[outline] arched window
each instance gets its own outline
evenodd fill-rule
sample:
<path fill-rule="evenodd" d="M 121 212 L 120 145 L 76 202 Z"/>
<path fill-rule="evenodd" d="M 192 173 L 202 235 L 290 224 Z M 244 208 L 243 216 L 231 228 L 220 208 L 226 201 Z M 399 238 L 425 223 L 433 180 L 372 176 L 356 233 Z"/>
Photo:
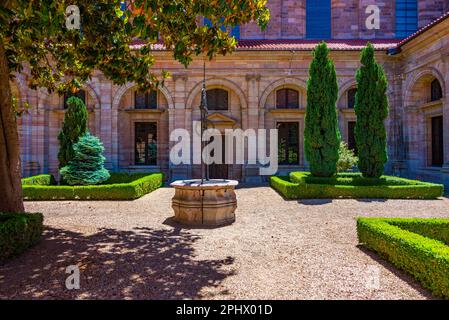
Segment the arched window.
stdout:
<path fill-rule="evenodd" d="M 222 89 L 211 89 L 206 91 L 207 97 L 207 106 L 209 110 L 228 110 L 228 93 L 226 90 Z"/>
<path fill-rule="evenodd" d="M 286 89 L 281 89 L 276 91 L 276 108 L 279 109 L 295 109 L 299 108 L 299 93 L 296 89 L 284 88 Z"/>
<path fill-rule="evenodd" d="M 86 92 L 83 90 L 79 90 L 75 93 L 72 93 L 72 92 L 64 94 L 64 109 L 66 109 L 68 108 L 67 101 L 70 97 L 77 97 L 80 99 L 86 104 Z"/>
<path fill-rule="evenodd" d="M 149 91 L 143 92 L 135 91 L 135 101 L 134 108 L 137 109 L 157 109 L 158 106 L 157 101 L 157 91 Z"/>
<path fill-rule="evenodd" d="M 436 79 L 434 79 L 431 83 L 431 102 L 433 101 L 437 101 L 441 99 L 443 95 L 442 94 L 442 89 L 440 84 L 438 80 Z"/>
<path fill-rule="evenodd" d="M 352 88 L 348 90 L 347 95 L 347 108 L 352 109 L 354 108 L 355 104 L 355 98 L 357 91 L 357 89 L 356 88 Z"/>

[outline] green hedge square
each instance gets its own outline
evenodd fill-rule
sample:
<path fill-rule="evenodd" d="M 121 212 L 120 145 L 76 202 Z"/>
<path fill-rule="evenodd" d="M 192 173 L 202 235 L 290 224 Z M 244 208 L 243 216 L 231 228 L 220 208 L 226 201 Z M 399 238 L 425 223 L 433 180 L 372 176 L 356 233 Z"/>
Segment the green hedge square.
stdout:
<path fill-rule="evenodd" d="M 291 172 L 288 177 L 284 176 L 274 176 L 270 177 L 270 185 L 287 199 L 314 199 L 325 198 L 329 199 L 340 198 L 369 198 L 392 199 L 435 199 L 442 196 L 444 189 L 443 185 L 389 176 L 383 176 L 380 178 L 365 178 L 359 173 L 342 173 L 330 178 L 316 177 L 312 176 L 309 172 Z"/>
<path fill-rule="evenodd" d="M 412 275 L 425 287 L 431 290 L 434 295 L 441 297 L 449 298 L 449 219 L 398 218 L 357 218 L 357 230 L 359 242 L 369 249 L 377 253 L 383 258 L 389 261 L 398 268 Z"/>
<path fill-rule="evenodd" d="M 22 179 L 23 196 L 25 200 L 31 200 L 35 201 L 42 200 L 133 200 L 153 191 L 162 186 L 164 181 L 164 175 L 161 173 L 137 173 L 133 174 L 123 173 L 112 173 L 110 179 L 102 184 L 87 186 L 77 186 L 55 185 L 54 178 L 50 175 L 43 175 Z"/>

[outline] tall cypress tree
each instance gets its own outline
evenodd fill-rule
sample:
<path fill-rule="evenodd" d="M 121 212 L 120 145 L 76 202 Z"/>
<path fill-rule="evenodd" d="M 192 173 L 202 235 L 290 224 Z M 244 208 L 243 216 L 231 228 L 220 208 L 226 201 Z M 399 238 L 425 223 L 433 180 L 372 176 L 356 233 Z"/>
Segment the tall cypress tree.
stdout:
<path fill-rule="evenodd" d="M 84 103 L 81 99 L 71 96 L 67 101 L 67 105 L 68 107 L 64 117 L 62 128 L 58 136 L 59 144 L 58 161 L 59 159 L 59 169 L 67 165 L 69 161 L 73 159 L 74 154 L 73 149 L 73 145 L 78 141 L 79 137 L 87 133 L 88 112 Z"/>
<path fill-rule="evenodd" d="M 355 111 L 357 118 L 355 129 L 355 136 L 359 159 L 358 166 L 364 177 L 380 177 L 384 171 L 384 166 L 387 161 L 387 152 L 386 131 L 384 122 L 388 115 L 388 101 L 386 93 L 388 83 L 383 68 L 375 61 L 374 52 L 374 47 L 370 43 L 361 51 L 361 61 L 362 65 L 356 74 L 357 85 L 358 87 L 355 102 Z"/>
<path fill-rule="evenodd" d="M 311 174 L 315 176 L 328 177 L 336 174 L 336 166 L 339 156 L 340 134 L 338 127 L 336 104 L 338 93 L 338 85 L 336 75 L 335 67 L 332 60 L 328 57 L 329 51 L 325 42 L 323 42 L 316 47 L 313 53 L 313 58 L 309 70 L 309 78 L 307 84 L 307 105 L 305 121 L 304 139 L 306 159 L 309 161 Z"/>

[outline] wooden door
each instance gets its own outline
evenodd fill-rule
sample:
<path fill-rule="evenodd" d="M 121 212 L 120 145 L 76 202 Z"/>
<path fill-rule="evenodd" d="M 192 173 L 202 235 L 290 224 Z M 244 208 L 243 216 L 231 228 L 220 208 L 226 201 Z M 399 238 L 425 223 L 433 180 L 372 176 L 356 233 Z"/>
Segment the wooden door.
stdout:
<path fill-rule="evenodd" d="M 438 116 L 431 119 L 431 123 L 432 155 L 431 160 L 432 158 L 432 166 L 442 167 L 444 160 L 444 156 L 443 151 L 444 153 L 443 140 L 443 116 Z"/>
<path fill-rule="evenodd" d="M 225 164 L 225 139 L 223 135 L 221 136 L 222 140 L 222 164 L 212 163 L 214 164 L 209 165 L 209 178 L 212 179 L 228 179 L 229 169 L 229 165 Z M 212 140 L 214 138 L 211 138 L 211 142 Z M 214 155 L 212 151 L 212 156 Z"/>

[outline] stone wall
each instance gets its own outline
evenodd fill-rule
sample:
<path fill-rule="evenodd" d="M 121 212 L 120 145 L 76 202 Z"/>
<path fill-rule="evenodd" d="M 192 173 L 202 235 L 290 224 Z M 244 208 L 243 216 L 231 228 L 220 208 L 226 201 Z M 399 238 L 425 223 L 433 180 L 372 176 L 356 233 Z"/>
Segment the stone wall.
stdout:
<path fill-rule="evenodd" d="M 395 0 L 331 0 L 332 10 L 331 16 L 332 34 L 332 38 L 337 39 L 378 39 L 395 38 L 396 21 L 395 18 Z M 306 0 L 269 0 L 268 3 L 271 13 L 271 19 L 265 31 L 261 31 L 255 23 L 251 23 L 241 27 L 241 39 L 302 39 L 306 37 Z M 445 0 L 435 0 L 433 1 L 418 1 L 418 27 L 424 26 L 439 17 L 445 12 L 449 10 L 449 1 Z M 365 23 L 369 14 L 365 13 L 367 6 L 376 4 L 380 10 L 380 29 L 376 30 L 368 30 Z"/>
<path fill-rule="evenodd" d="M 169 52 L 155 52 L 156 62 L 153 71 L 168 70 L 173 74 L 159 93 L 159 109 L 154 111 L 132 111 L 133 84 L 115 86 L 97 71 L 85 88 L 88 94 L 87 101 L 90 116 L 89 125 L 91 132 L 100 137 L 105 146 L 106 164 L 112 171 L 161 170 L 171 179 L 199 176 L 199 167 L 187 165 L 172 166 L 169 162 L 168 152 L 175 142 L 169 142 L 169 133 L 178 128 L 185 128 L 192 133 L 192 122 L 199 119 L 198 104 L 203 76 L 202 59 L 197 59 L 186 69 L 172 58 Z M 443 115 L 445 129 L 449 126 L 449 20 L 446 20 L 404 46 L 401 53 L 392 56 L 381 50 L 376 53 L 378 61 L 384 66 L 389 82 L 390 115 L 387 121 L 389 156 L 388 170 L 392 173 L 444 182 L 449 185 L 449 130 L 445 130 L 444 142 L 445 164 L 442 168 L 429 168 L 429 116 Z M 243 129 L 274 128 L 277 121 L 294 121 L 299 123 L 300 131 L 299 141 L 304 140 L 302 135 L 306 97 L 306 84 L 311 56 L 311 51 L 237 51 L 232 55 L 217 58 L 206 63 L 208 88 L 219 87 L 229 91 L 230 110 L 226 112 L 220 112 L 212 119 L 219 128 L 239 128 Z M 26 70 L 14 80 L 13 91 L 21 106 L 27 101 L 34 107 L 18 120 L 24 176 L 47 172 L 57 174 L 58 163 L 57 158 L 58 147 L 57 136 L 61 126 L 64 113 L 61 97 L 43 90 L 33 91 L 26 86 Z M 335 62 L 340 90 L 338 104 L 340 129 L 343 138 L 347 139 L 347 122 L 355 119 L 354 111 L 346 108 L 347 91 L 355 85 L 355 73 L 359 65 L 359 51 L 332 51 L 331 55 Z M 158 121 L 158 165 L 151 167 L 138 167 L 133 164 L 134 139 L 132 126 L 135 121 Z M 283 87 L 292 87 L 300 92 L 300 110 L 274 110 L 275 91 Z M 230 178 L 249 181 L 257 175 L 257 167 L 246 165 L 235 165 L 230 168 Z M 428 105 L 429 82 L 438 78 L 443 89 L 444 99 Z M 263 34 L 271 37 L 282 33 L 286 36 L 304 32 L 304 26 L 292 22 L 292 26 L 277 30 L 273 27 Z M 299 166 L 281 167 L 280 172 L 308 168 L 301 145 Z M 344 11 L 343 1 L 334 1 L 334 6 L 342 10 L 341 18 L 351 25 L 349 11 Z M 291 10 L 279 10 L 279 18 L 292 15 Z M 349 33 L 354 36 L 363 34 L 363 30 L 355 28 Z M 249 32 L 252 27 L 248 26 L 242 32 Z M 199 151 L 191 149 L 191 157 Z M 290 1 L 285 1 L 284 5 L 292 5 Z"/>

